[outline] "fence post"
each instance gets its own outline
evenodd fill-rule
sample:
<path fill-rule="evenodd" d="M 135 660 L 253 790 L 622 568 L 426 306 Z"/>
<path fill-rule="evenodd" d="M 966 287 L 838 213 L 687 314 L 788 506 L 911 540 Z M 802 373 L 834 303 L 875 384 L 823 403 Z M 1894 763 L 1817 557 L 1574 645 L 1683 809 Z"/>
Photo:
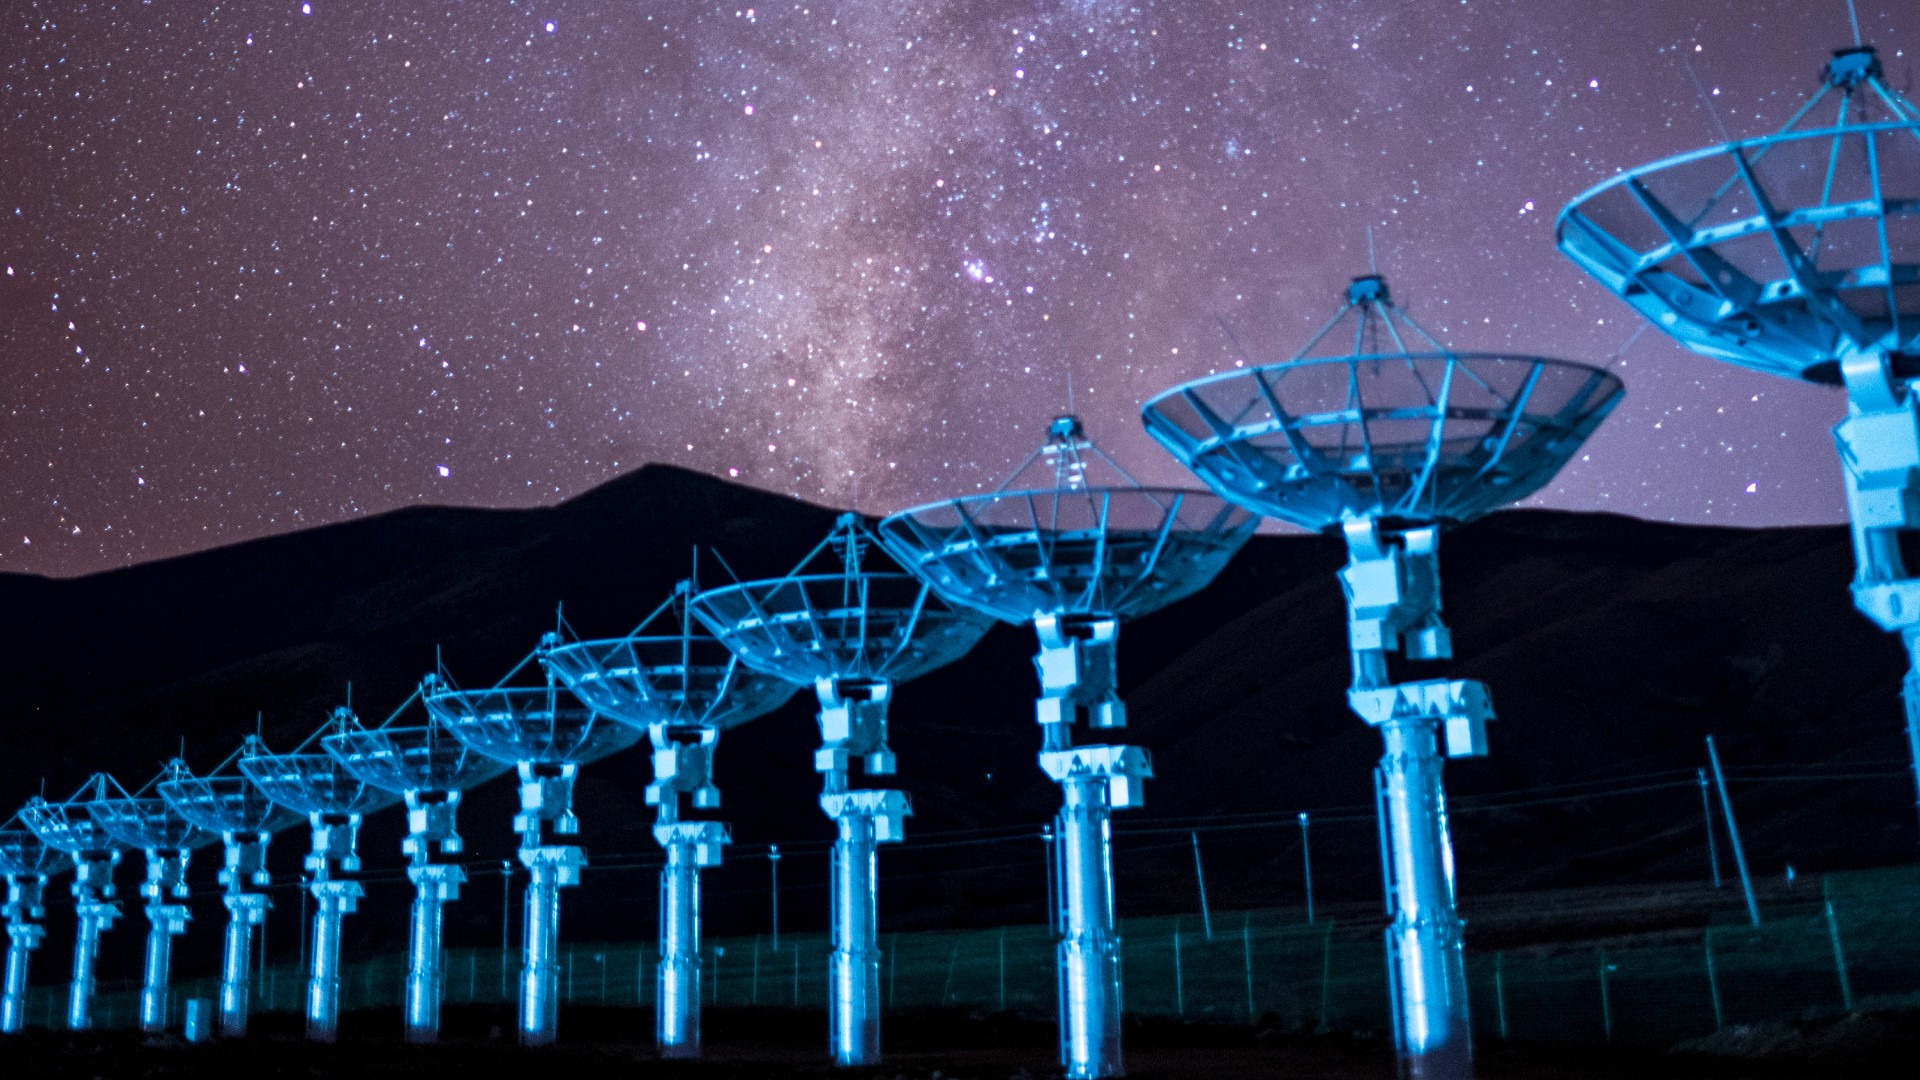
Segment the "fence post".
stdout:
<path fill-rule="evenodd" d="M 1311 854 L 1309 840 L 1309 812 L 1302 811 L 1298 815 L 1298 819 L 1301 835 L 1304 878 L 1306 921 L 1310 926 L 1314 921 L 1314 911 Z"/>
<path fill-rule="evenodd" d="M 1756 901 L 1747 864 L 1716 749 L 1713 736 L 1709 735 L 1705 741 L 1711 767 L 1728 829 L 1728 835 L 1738 873 L 1740 877 L 1751 924 L 1755 927 L 1761 926 L 1761 914 Z"/>
<path fill-rule="evenodd" d="M 960 946 L 957 941 L 951 952 L 949 965 L 940 1001 L 941 1006 L 948 1005 L 951 1001 L 952 987 Z"/>
<path fill-rule="evenodd" d="M 1610 992 L 1608 975 L 1609 969 L 1605 946 L 1597 946 L 1597 954 L 1600 1000 L 1602 1013 L 1604 1041 L 1611 1042 L 1613 1031 L 1613 1020 L 1611 1011 Z"/>
<path fill-rule="evenodd" d="M 1496 1008 L 1499 1037 L 1502 1041 L 1508 1041 L 1508 1021 L 1504 985 L 1504 951 L 1497 951 L 1495 957 L 1495 978 Z"/>
<path fill-rule="evenodd" d="M 1714 955 L 1711 942 L 1711 928 L 1703 936 L 1705 956 L 1705 965 L 1714 1013 L 1716 1031 L 1723 1030 L 1725 1025 L 1723 1006 L 1718 986 Z"/>
<path fill-rule="evenodd" d="M 1183 1018 L 1185 1014 L 1183 978 L 1179 916 L 1175 916 L 1172 934 L 1172 952 L 1174 967 L 1174 976 L 1176 1000 L 1176 1013 Z"/>
<path fill-rule="evenodd" d="M 1825 903 L 1825 916 L 1829 932 L 1836 971 L 1845 1010 L 1850 1014 L 1854 1011 L 1853 994 L 1839 930 L 1833 905 L 1829 899 Z"/>
<path fill-rule="evenodd" d="M 513 864 L 510 860 L 502 860 L 502 932 L 500 970 L 500 1000 L 504 1002 L 513 1000 L 510 991 L 509 965 L 512 952 L 511 930 L 512 926 L 512 895 L 511 891 Z"/>
<path fill-rule="evenodd" d="M 779 922 L 778 863 L 781 856 L 777 845 L 769 845 L 768 857 L 770 872 L 770 899 L 771 907 L 770 924 L 772 940 L 772 950 L 777 953 L 779 949 Z"/>
<path fill-rule="evenodd" d="M 1243 913 L 1243 968 L 1246 992 L 1246 1014 L 1250 1025 L 1255 1019 L 1255 1006 L 1250 928 L 1250 910 Z"/>
<path fill-rule="evenodd" d="M 1210 910 L 1207 897 L 1206 886 L 1200 848 L 1198 841 L 1197 830 L 1191 832 L 1192 845 L 1205 940 L 1211 942 L 1213 937 Z"/>

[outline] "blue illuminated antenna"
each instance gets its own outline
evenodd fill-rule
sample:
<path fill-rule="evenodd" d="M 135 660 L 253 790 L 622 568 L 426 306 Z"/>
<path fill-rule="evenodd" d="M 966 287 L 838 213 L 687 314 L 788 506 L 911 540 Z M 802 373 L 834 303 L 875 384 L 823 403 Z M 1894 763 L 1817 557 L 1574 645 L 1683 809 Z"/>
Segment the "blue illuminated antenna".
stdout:
<path fill-rule="evenodd" d="M 123 844 L 95 820 L 87 805 L 108 795 L 109 777 L 96 773 L 66 800 L 52 803 L 37 795 L 19 811 L 19 818 L 42 843 L 65 854 L 75 866 L 75 879 L 71 885 L 78 925 L 75 939 L 73 973 L 68 997 L 67 1022 L 69 1030 L 84 1031 L 93 1027 L 92 1002 L 96 987 L 96 968 L 100 937 L 118 920 L 122 907 L 114 898 L 113 868 L 119 863 Z"/>
<path fill-rule="evenodd" d="M 139 1018 L 142 1031 L 153 1034 L 165 1031 L 169 1023 L 172 938 L 185 932 L 192 913 L 184 902 L 190 894 L 185 881 L 191 850 L 216 839 L 179 813 L 156 790 L 158 784 L 172 777 L 171 766 L 134 793 L 128 793 L 109 777 L 104 782 L 111 792 L 87 804 L 88 814 L 117 841 L 144 854 L 147 879 L 140 888 L 149 924 Z"/>
<path fill-rule="evenodd" d="M 41 840 L 33 831 L 18 824 L 18 814 L 0 827 L 0 875 L 5 877 L 7 890 L 5 906 L 0 908 L 7 925 L 8 945 L 4 995 L 0 1000 L 0 1033 L 18 1033 L 26 1026 L 29 956 L 44 940 L 46 929 L 39 921 L 46 915 L 43 900 L 45 883 L 68 864 L 65 853 Z"/>
<path fill-rule="evenodd" d="M 653 836 L 667 854 L 660 880 L 660 932 L 656 1003 L 656 1041 L 664 1057 L 697 1057 L 700 1050 L 700 869 L 718 865 L 731 835 L 722 821 L 682 819 L 682 796 L 698 811 L 718 808 L 721 796 L 712 779 L 713 760 L 721 733 L 773 710 L 794 696 L 795 684 L 754 669 L 692 619 L 689 600 L 696 588 L 690 578 L 625 638 L 568 642 L 557 632 L 547 635 L 540 650 L 541 661 L 583 704 L 616 721 L 647 733 L 652 748 L 653 776 L 645 797 L 657 808 Z"/>
<path fill-rule="evenodd" d="M 587 859 L 580 846 L 564 842 L 579 831 L 571 800 L 579 766 L 633 746 L 641 738 L 640 730 L 616 722 L 573 700 L 549 669 L 543 686 L 505 685 L 540 655 L 531 651 L 490 689 L 468 691 L 455 688 L 442 674 L 421 688 L 426 708 L 455 738 L 481 755 L 514 767 L 519 778 L 520 811 L 513 824 L 520 836 L 519 859 L 529 872 L 519 1009 L 519 1040 L 526 1045 L 548 1045 L 557 1037 L 561 960 L 559 950 L 560 890 L 578 884 Z"/>
<path fill-rule="evenodd" d="M 360 724 L 349 707 L 334 708 L 327 721 L 290 753 L 274 754 L 257 735 L 249 738 L 243 746 L 237 767 L 270 801 L 307 818 L 312 846 L 303 862 L 308 890 L 315 899 L 309 960 L 306 1029 L 309 1039 L 330 1042 L 337 1038 L 340 986 L 340 951 L 344 917 L 354 912 L 365 890 L 356 876 L 361 866 L 356 842 L 364 815 L 397 802 L 397 796 L 362 781 L 319 745 L 325 737 L 353 730 Z"/>
<path fill-rule="evenodd" d="M 456 899 L 466 879 L 461 865 L 450 858 L 464 850 L 455 822 L 462 791 L 504 773 L 509 766 L 474 751 L 450 734 L 431 713 L 424 725 L 403 725 L 396 722 L 425 692 L 438 686 L 429 675 L 377 729 L 366 729 L 351 717 L 343 729 L 320 739 L 323 749 L 364 785 L 401 797 L 407 810 L 408 832 L 401 845 L 408 860 L 408 878 L 414 885 L 405 1004 L 407 1040 L 429 1043 L 438 1038 L 444 984 L 442 932 L 444 904 Z"/>
<path fill-rule="evenodd" d="M 877 845 L 899 840 L 910 808 L 902 790 L 854 788 L 856 766 L 869 778 L 893 775 L 895 762 L 887 743 L 888 708 L 894 685 L 954 661 L 974 646 L 990 622 L 948 604 L 908 573 L 874 568 L 871 536 L 855 514 L 840 517 L 830 534 L 785 577 L 741 583 L 700 592 L 691 599 L 691 613 L 750 669 L 816 691 L 822 745 L 813 762 L 823 779 L 822 810 L 836 823 L 831 894 L 834 950 L 830 963 L 829 1021 L 833 1058 L 841 1065 L 874 1064 L 880 1056 L 880 954 L 877 929 Z"/>
<path fill-rule="evenodd" d="M 300 819 L 295 813 L 273 802 L 237 769 L 242 747 L 204 774 L 195 775 L 178 758 L 169 764 L 166 776 L 156 788 L 176 813 L 209 834 L 222 838 L 224 861 L 218 877 L 223 889 L 222 901 L 229 913 L 223 948 L 219 1004 L 222 1036 L 237 1038 L 246 1034 L 250 1009 L 253 946 L 272 905 L 264 889 L 272 882 L 265 861 L 272 834 Z"/>
<path fill-rule="evenodd" d="M 1574 199 L 1559 216 L 1556 236 L 1561 252 L 1657 327 L 1694 352 L 1755 371 L 1844 388 L 1849 407 L 1833 433 L 1844 466 L 1856 568 L 1851 590 L 1857 608 L 1884 629 L 1900 634 L 1913 670 L 1904 684 L 1906 726 L 1916 780 L 1920 784 L 1920 580 L 1910 572 L 1900 550 L 1901 537 L 1920 527 L 1920 410 L 1912 381 L 1920 372 L 1920 108 L 1888 84 L 1876 50 L 1861 43 L 1856 16 L 1853 46 L 1833 52 L 1817 88 L 1774 135 L 1731 141 L 1625 171 Z"/>
<path fill-rule="evenodd" d="M 1016 625 L 1032 623 L 1039 641 L 1041 768 L 1062 787 L 1064 806 L 1057 820 L 1062 935 L 1058 953 L 1061 1062 L 1075 1079 L 1121 1075 L 1122 1065 L 1120 944 L 1114 915 L 1110 825 L 1111 810 L 1139 805 L 1152 767 L 1145 749 L 1124 745 L 1073 745 L 1076 723 L 1103 732 L 1125 726 L 1125 708 L 1117 693 L 1116 651 L 1120 622 L 1184 598 L 1211 581 L 1250 536 L 1258 519 L 1210 492 L 1142 486 L 1094 444 L 1075 415 L 1054 417 L 1042 442 L 994 492 L 937 502 L 897 513 L 881 521 L 877 532 L 888 552 L 949 602 Z"/>
<path fill-rule="evenodd" d="M 1520 500 L 1548 483 L 1622 397 L 1621 380 L 1599 368 L 1546 358 L 1452 351 L 1396 307 L 1384 278 L 1371 273 L 1351 281 L 1338 312 L 1287 362 L 1244 367 L 1175 387 L 1144 406 L 1146 430 L 1221 495 L 1258 514 L 1345 538 L 1351 560 L 1340 575 L 1348 600 L 1353 677 L 1349 706 L 1383 735 L 1386 751 L 1375 774 L 1389 905 L 1395 916 L 1386 936 L 1397 1042 L 1404 1074 L 1454 1080 L 1472 1074 L 1467 992 L 1439 755 L 1442 737 L 1448 757 L 1485 754 L 1484 724 L 1493 714 L 1485 687 L 1476 681 L 1435 679 L 1394 685 L 1388 680 L 1387 655 L 1395 650 L 1416 661 L 1449 659 L 1451 638 L 1442 619 L 1438 554 L 1440 528 Z"/>

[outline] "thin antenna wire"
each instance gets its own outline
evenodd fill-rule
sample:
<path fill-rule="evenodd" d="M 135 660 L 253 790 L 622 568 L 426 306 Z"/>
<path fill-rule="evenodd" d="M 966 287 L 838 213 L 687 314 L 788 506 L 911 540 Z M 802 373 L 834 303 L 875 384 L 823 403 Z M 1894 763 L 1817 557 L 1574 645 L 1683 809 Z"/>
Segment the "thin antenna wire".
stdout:
<path fill-rule="evenodd" d="M 1685 54 L 1681 54 L 1680 59 L 1712 121 L 1723 142 L 1733 142 L 1727 129 L 1721 119 L 1695 69 Z"/>
<path fill-rule="evenodd" d="M 741 580 L 717 549 L 710 548 L 709 551 L 735 584 L 739 584 Z"/>
<path fill-rule="evenodd" d="M 1609 369 L 1623 360 L 1626 353 L 1637 341 L 1641 335 L 1651 323 L 1644 320 L 1639 320 L 1635 328 L 1625 341 L 1615 352 L 1612 358 L 1605 367 Z"/>
<path fill-rule="evenodd" d="M 1254 362 L 1242 345 L 1238 337 L 1224 317 L 1216 315 L 1215 322 L 1228 340 L 1233 351 L 1238 354 L 1237 359 L 1249 364 Z"/>
<path fill-rule="evenodd" d="M 1067 409 L 1068 415 L 1077 415 L 1075 390 L 1072 370 L 1070 368 L 1066 373 Z"/>
<path fill-rule="evenodd" d="M 1373 227 L 1370 223 L 1366 228 L 1368 257 L 1370 273 L 1378 275 L 1378 268 L 1376 258 Z"/>
<path fill-rule="evenodd" d="M 1862 35 L 1856 7 L 1855 0 L 1847 0 L 1847 8 L 1855 48 L 1863 46 Z"/>

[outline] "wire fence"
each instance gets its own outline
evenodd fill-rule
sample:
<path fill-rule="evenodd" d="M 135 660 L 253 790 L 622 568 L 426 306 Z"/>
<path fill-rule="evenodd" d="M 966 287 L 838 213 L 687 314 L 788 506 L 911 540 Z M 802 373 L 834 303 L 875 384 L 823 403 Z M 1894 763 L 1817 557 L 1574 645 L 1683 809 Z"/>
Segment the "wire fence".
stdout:
<path fill-rule="evenodd" d="M 1920 866 L 1826 875 L 1817 899 L 1767 908 L 1759 928 L 1745 919 L 1607 942 L 1562 943 L 1467 954 L 1475 1026 L 1480 1038 L 1664 1046 L 1729 1027 L 1920 1005 L 1920 941 L 1911 915 L 1920 899 Z M 1302 1031 L 1387 1032 L 1390 1028 L 1380 926 L 1325 919 L 1305 923 L 1298 908 L 1122 920 L 1126 1008 L 1137 1015 L 1262 1025 Z M 1021 925 L 982 930 L 911 932 L 883 936 L 882 992 L 888 1009 L 945 1007 L 1051 1015 L 1055 1008 L 1054 939 L 1046 926 Z M 829 942 L 823 935 L 781 934 L 777 948 L 767 936 L 711 940 L 703 945 L 701 991 L 709 1005 L 825 1009 Z M 650 943 L 569 944 L 562 949 L 561 995 L 564 1005 L 652 1008 L 658 957 Z M 445 955 L 445 995 L 449 1005 L 506 1003 L 517 996 L 518 957 L 495 949 L 452 949 Z M 402 1003 L 406 958 L 396 953 L 344 965 L 341 1010 L 398 1010 Z M 264 967 L 255 980 L 255 1005 L 260 1012 L 300 1012 L 306 976 L 295 964 Z M 138 985 L 104 982 L 94 1012 L 102 1028 L 132 1028 L 137 1017 Z M 33 988 L 29 1020 L 54 1027 L 64 1014 L 64 987 Z M 218 999 L 216 980 L 179 982 L 173 995 L 176 1015 L 190 997 Z"/>

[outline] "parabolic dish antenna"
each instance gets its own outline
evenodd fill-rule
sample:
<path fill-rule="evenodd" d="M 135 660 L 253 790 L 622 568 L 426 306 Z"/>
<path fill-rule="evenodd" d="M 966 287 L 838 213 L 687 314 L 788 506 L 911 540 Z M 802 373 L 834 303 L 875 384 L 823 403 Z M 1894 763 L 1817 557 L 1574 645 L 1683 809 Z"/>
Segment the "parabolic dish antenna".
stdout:
<path fill-rule="evenodd" d="M 1920 412 L 1912 382 L 1920 372 L 1920 108 L 1888 84 L 1877 52 L 1857 43 L 1832 55 L 1819 88 L 1775 135 L 1733 141 L 1628 170 L 1572 200 L 1558 219 L 1560 251 L 1658 328 L 1695 352 L 1755 371 L 1845 387 L 1849 410 L 1833 432 L 1844 469 L 1856 563 L 1852 592 L 1856 607 L 1885 630 L 1900 633 L 1912 670 L 1903 687 L 1909 748 L 1916 781 L 1920 785 L 1920 582 L 1905 565 L 1900 538 L 1920 526 Z"/>
<path fill-rule="evenodd" d="M 700 1054 L 700 869 L 719 865 L 731 835 L 722 821 L 681 819 L 683 795 L 695 809 L 717 809 L 721 796 L 713 781 L 713 761 L 721 732 L 768 713 L 794 696 L 794 684 L 750 667 L 691 618 L 688 601 L 694 586 L 683 581 L 666 601 L 625 638 L 566 642 L 557 631 L 544 640 L 539 656 L 549 672 L 559 677 L 576 697 L 597 712 L 646 732 L 652 747 L 653 778 L 646 799 L 657 808 L 653 835 L 667 855 L 660 879 L 660 922 L 656 1001 L 656 1043 L 665 1057 L 690 1058 Z"/>
<path fill-rule="evenodd" d="M 1622 397 L 1621 381 L 1601 368 L 1545 358 L 1454 351 L 1429 334 L 1395 305 L 1384 278 L 1369 274 L 1350 283 L 1341 308 L 1291 360 L 1229 371 L 1173 388 L 1143 407 L 1147 431 L 1220 494 L 1251 510 L 1308 529 L 1342 532 L 1351 558 L 1341 577 L 1347 596 L 1354 671 L 1349 706 L 1382 733 L 1386 751 L 1375 773 L 1392 923 L 1386 935 L 1397 1044 L 1403 1074 L 1447 1080 L 1472 1076 L 1466 982 L 1439 752 L 1442 733 L 1448 756 L 1481 756 L 1492 709 L 1484 685 L 1466 679 L 1390 684 L 1385 657 L 1396 650 L 1417 661 L 1450 658 L 1450 635 L 1441 617 L 1438 553 L 1440 529 L 1526 497 L 1550 481 Z"/>
<path fill-rule="evenodd" d="M 995 492 L 940 501 L 883 519 L 877 532 L 892 555 L 948 601 L 1015 624 L 1033 622 L 1039 641 L 1041 767 L 1063 788 L 1063 808 L 1058 819 L 1062 936 L 1058 949 L 1062 1065 L 1074 1080 L 1122 1074 L 1120 945 L 1113 906 L 1110 819 L 1112 809 L 1139 805 L 1152 767 L 1144 748 L 1120 745 L 1072 745 L 1072 726 L 1081 718 L 1098 731 L 1123 727 L 1126 713 L 1117 693 L 1116 647 L 1121 619 L 1156 610 L 1198 590 L 1214 578 L 1251 535 L 1258 518 L 1210 492 L 1141 486 L 1093 444 L 1075 416 L 1061 416 L 1050 424 L 1046 439 Z"/>
<path fill-rule="evenodd" d="M 518 858 L 529 871 L 519 1008 L 519 1039 L 525 1045 L 548 1045 L 557 1037 L 560 965 L 559 942 L 560 889 L 578 884 L 586 859 L 580 847 L 554 841 L 577 833 L 578 823 L 570 805 L 578 767 L 632 746 L 641 739 L 641 730 L 614 721 L 576 702 L 549 673 L 546 686 L 458 690 L 441 683 L 422 689 L 426 706 L 440 724 L 474 751 L 517 768 L 521 809 L 513 822 L 521 838 Z M 511 678 L 538 654 L 526 656 L 501 682 Z"/>
<path fill-rule="evenodd" d="M 904 817 L 911 813 L 905 791 L 852 788 L 855 762 L 869 778 L 894 774 L 894 756 L 887 744 L 888 708 L 894 686 L 959 658 L 986 632 L 987 621 L 941 600 L 909 574 L 869 566 L 871 539 L 856 515 L 848 514 L 787 576 L 704 590 L 692 598 L 693 615 L 752 670 L 816 690 L 822 743 L 814 762 L 823 779 L 822 809 L 836 824 L 831 898 L 834 950 L 830 961 L 829 1024 L 833 1057 L 841 1065 L 871 1065 L 880 1059 L 880 951 L 877 928 L 877 847 L 902 838 Z"/>

